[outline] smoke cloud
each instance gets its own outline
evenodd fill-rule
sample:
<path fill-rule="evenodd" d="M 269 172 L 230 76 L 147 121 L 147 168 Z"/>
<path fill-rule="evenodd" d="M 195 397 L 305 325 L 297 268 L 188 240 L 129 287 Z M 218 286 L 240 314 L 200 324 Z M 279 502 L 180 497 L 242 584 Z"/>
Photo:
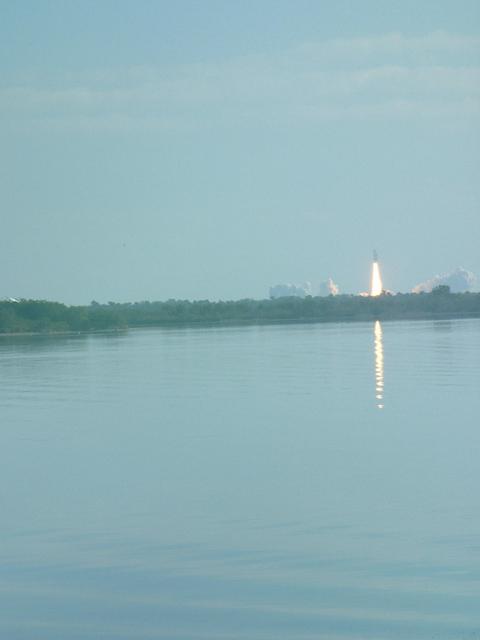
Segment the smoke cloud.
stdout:
<path fill-rule="evenodd" d="M 270 287 L 269 292 L 270 298 L 276 298 L 287 297 L 291 296 L 303 298 L 307 296 L 312 295 L 311 284 L 307 282 L 302 285 L 297 285 L 288 283 L 282 284 L 278 284 L 274 286 Z"/>
<path fill-rule="evenodd" d="M 337 284 L 333 282 L 332 278 L 328 278 L 328 279 L 320 284 L 318 290 L 318 295 L 322 297 L 330 295 L 337 295 L 339 292 L 339 288 Z"/>
<path fill-rule="evenodd" d="M 280 284 L 270 287 L 269 292 L 270 298 L 277 298 L 293 296 L 302 298 L 313 295 L 312 292 L 312 286 L 310 282 L 306 282 L 303 284 L 292 284 L 288 283 Z M 339 287 L 330 277 L 327 280 L 321 283 L 318 287 L 316 295 L 321 296 L 337 295 L 339 292 Z"/>
<path fill-rule="evenodd" d="M 430 292 L 436 287 L 440 285 L 448 285 L 453 293 L 459 293 L 473 290 L 476 286 L 477 282 L 477 278 L 475 274 L 461 267 L 459 267 L 452 272 L 442 275 L 437 275 L 427 281 L 417 284 L 412 290 L 413 293 Z"/>

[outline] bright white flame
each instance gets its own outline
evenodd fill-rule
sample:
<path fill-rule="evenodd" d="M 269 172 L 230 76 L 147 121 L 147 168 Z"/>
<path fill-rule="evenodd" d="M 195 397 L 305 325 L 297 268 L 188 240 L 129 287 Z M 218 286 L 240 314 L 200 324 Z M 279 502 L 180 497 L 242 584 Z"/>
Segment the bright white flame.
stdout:
<path fill-rule="evenodd" d="M 370 296 L 377 296 L 381 295 L 383 290 L 383 286 L 378 262 L 374 260 L 372 267 L 371 287 Z"/>
<path fill-rule="evenodd" d="M 375 386 L 377 406 L 380 410 L 384 408 L 383 400 L 384 388 L 384 364 L 383 341 L 383 336 L 381 324 L 378 320 L 376 320 L 374 326 L 375 363 Z"/>

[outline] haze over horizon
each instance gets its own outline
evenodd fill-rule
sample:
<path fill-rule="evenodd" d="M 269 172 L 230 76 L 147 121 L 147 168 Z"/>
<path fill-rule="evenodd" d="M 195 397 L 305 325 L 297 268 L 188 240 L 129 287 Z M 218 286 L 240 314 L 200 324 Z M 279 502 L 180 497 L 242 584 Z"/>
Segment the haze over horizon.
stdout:
<path fill-rule="evenodd" d="M 386 288 L 408 292 L 415 284 L 460 266 L 480 274 L 480 4 L 474 1 L 422 3 L 365 1 L 361 9 L 350 2 L 320 3 L 264 0 L 239 4 L 209 1 L 203 3 L 47 1 L 3 2 L 0 32 L 1 237 L 2 272 L 0 295 L 71 302 L 266 297 L 269 286 L 282 282 L 323 281 L 331 276 L 344 293 L 366 290 L 369 283 L 372 247 L 378 248 Z"/>

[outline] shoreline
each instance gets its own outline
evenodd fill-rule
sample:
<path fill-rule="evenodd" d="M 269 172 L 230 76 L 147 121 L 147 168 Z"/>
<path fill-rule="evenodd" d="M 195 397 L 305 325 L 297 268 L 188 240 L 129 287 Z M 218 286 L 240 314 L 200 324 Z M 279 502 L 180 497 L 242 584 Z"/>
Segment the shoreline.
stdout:
<path fill-rule="evenodd" d="M 274 318 L 199 320 L 192 320 L 180 321 L 176 320 L 150 323 L 134 324 L 120 328 L 102 329 L 89 329 L 82 331 L 69 330 L 65 331 L 0 332 L 0 338 L 17 337 L 67 337 L 126 333 L 131 330 L 140 329 L 169 328 L 184 328 L 201 327 L 208 328 L 236 326 L 258 326 L 304 324 L 321 324 L 371 322 L 379 321 L 385 322 L 450 320 L 471 319 L 480 319 L 480 312 L 412 312 L 400 314 L 357 315 L 353 317 L 348 315 L 340 315 L 334 318 L 300 316 L 296 318 Z"/>

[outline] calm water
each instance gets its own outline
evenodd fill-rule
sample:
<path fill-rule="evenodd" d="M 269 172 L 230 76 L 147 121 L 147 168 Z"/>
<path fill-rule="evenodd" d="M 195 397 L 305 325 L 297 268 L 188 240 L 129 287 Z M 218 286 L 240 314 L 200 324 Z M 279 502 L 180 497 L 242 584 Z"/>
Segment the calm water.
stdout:
<path fill-rule="evenodd" d="M 459 321 L 306 325 L 204 329 L 142 330 L 111 336 L 0 338 L 1 412 L 0 638 L 11 640 L 167 639 L 180 640 L 480 639 L 480 320 Z"/>

